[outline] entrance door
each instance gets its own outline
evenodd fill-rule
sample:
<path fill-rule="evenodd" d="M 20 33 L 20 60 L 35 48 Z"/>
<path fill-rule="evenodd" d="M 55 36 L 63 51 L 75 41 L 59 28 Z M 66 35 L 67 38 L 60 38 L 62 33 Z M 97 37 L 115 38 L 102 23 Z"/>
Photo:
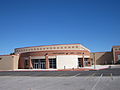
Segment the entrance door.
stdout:
<path fill-rule="evenodd" d="M 34 63 L 34 68 L 37 69 L 39 68 L 39 64 L 38 63 Z"/>
<path fill-rule="evenodd" d="M 82 67 L 83 66 L 82 63 L 82 58 L 78 58 L 78 67 Z"/>
<path fill-rule="evenodd" d="M 46 69 L 46 66 L 45 59 L 43 60 L 41 59 L 39 64 L 41 69 Z"/>
<path fill-rule="evenodd" d="M 36 69 L 46 69 L 46 64 L 45 59 L 34 59 L 32 60 L 33 66 L 33 68 Z"/>
<path fill-rule="evenodd" d="M 88 66 L 88 58 L 84 58 L 84 62 L 85 66 Z"/>

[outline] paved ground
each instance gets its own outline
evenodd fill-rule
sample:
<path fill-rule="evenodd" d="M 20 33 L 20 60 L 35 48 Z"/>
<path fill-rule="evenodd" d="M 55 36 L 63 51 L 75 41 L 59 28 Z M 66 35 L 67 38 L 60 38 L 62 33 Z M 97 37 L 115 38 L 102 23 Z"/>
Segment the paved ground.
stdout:
<path fill-rule="evenodd" d="M 0 76 L 54 76 L 58 77 L 62 76 L 60 77 L 65 76 L 90 76 L 92 75 L 97 76 L 101 76 L 99 75 L 103 74 L 103 76 L 112 76 L 110 75 L 115 76 L 120 76 L 120 68 L 112 68 L 110 69 L 101 70 L 93 71 L 12 71 L 0 72 Z"/>
<path fill-rule="evenodd" d="M 110 69 L 103 70 L 97 71 L 62 71 L 54 72 L 56 71 L 44 72 L 0 72 L 0 90 L 120 90 L 120 67 L 113 67 Z"/>

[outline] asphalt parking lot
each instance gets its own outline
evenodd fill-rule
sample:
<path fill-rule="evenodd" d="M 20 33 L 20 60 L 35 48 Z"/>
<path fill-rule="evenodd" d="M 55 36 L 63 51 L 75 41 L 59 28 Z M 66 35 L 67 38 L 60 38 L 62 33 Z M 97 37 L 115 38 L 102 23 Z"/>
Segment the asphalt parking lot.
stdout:
<path fill-rule="evenodd" d="M 75 77 L 80 76 L 92 76 L 90 75 L 94 76 L 92 75 L 97 76 L 101 76 L 99 75 L 103 74 L 103 76 L 120 76 L 120 68 L 112 68 L 110 69 L 101 70 L 91 71 L 10 71 L 0 72 L 0 76 L 54 76 L 58 77 L 67 76 L 65 77 L 70 76 L 77 76 Z"/>
<path fill-rule="evenodd" d="M 120 90 L 120 68 L 118 67 L 113 67 L 110 69 L 108 69 L 96 71 L 50 71 L 44 72 L 46 71 L 40 72 L 34 72 L 28 71 L 30 72 L 0 72 L 0 90 Z"/>

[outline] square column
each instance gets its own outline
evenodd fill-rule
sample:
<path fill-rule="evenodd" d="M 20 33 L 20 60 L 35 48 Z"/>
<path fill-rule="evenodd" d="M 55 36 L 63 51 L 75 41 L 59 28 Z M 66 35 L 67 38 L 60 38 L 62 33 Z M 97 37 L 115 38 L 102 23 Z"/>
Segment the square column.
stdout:
<path fill-rule="evenodd" d="M 32 63 L 31 56 L 29 56 L 29 69 L 32 69 L 33 67 Z"/>
<path fill-rule="evenodd" d="M 49 69 L 49 60 L 48 55 L 45 56 L 46 64 L 46 69 Z"/>

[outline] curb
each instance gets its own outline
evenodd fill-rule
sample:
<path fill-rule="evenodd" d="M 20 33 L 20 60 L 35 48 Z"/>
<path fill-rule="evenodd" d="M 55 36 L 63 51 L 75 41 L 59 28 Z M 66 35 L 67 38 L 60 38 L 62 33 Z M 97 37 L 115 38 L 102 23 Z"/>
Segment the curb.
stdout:
<path fill-rule="evenodd" d="M 43 72 L 48 71 L 94 71 L 107 69 L 110 67 L 107 68 L 95 69 L 84 68 L 76 69 L 64 69 L 52 70 L 28 70 L 30 69 L 26 70 L 12 70 L 0 71 L 1 72 L 34 72 L 32 71 L 37 72 L 45 71 Z"/>

